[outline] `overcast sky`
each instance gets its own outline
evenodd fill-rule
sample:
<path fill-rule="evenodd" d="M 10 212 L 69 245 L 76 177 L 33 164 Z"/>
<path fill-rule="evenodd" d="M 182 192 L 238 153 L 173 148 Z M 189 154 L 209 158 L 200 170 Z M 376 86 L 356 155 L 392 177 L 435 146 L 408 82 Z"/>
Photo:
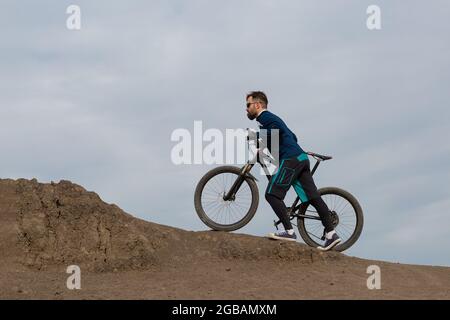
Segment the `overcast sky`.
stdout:
<path fill-rule="evenodd" d="M 146 1 L 2 1 L 0 16 L 1 53 L 0 66 L 0 178 L 36 178 L 43 182 L 70 180 L 96 192 L 107 202 L 116 204 L 129 213 L 146 220 L 190 230 L 207 230 L 196 215 L 193 205 L 194 188 L 201 176 L 214 166 L 198 165 L 175 166 L 171 161 L 171 133 L 178 128 L 193 129 L 195 119 L 203 121 L 203 127 L 217 129 L 256 127 L 245 115 L 245 94 L 251 90 L 264 90 L 269 98 L 269 108 L 284 119 L 306 150 L 333 155 L 334 159 L 321 166 L 316 177 L 317 186 L 338 186 L 348 190 L 358 198 L 364 210 L 365 222 L 362 238 L 346 254 L 359 257 L 417 264 L 450 265 L 450 113 L 449 109 L 450 93 L 450 7 L 448 1 L 281 1 L 277 0 L 213 1 L 182 0 Z M 263 236 L 273 231 L 274 213 L 262 198 L 256 217 L 246 227 L 236 232 Z M 69 31 L 66 27 L 66 9 L 72 3 L 81 7 L 81 31 Z M 381 7 L 382 30 L 368 31 L 366 9 L 372 3 Z M 267 182 L 261 179 L 259 186 L 262 195 Z M 293 201 L 292 191 L 286 200 Z"/>

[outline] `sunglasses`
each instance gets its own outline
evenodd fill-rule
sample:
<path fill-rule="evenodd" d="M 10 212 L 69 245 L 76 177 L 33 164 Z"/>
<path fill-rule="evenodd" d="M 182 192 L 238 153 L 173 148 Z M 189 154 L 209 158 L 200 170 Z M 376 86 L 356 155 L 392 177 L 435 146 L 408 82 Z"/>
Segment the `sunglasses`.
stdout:
<path fill-rule="evenodd" d="M 257 102 L 250 102 L 252 103 L 247 103 L 246 106 L 247 110 L 252 104 L 259 103 Z"/>

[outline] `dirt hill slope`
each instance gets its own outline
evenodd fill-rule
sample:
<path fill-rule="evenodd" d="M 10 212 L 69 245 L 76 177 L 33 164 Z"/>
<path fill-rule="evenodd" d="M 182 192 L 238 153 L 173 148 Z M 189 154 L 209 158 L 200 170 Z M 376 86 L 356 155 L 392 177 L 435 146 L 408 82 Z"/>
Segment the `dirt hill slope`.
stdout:
<path fill-rule="evenodd" d="M 238 234 L 207 231 L 203 232 L 192 232 L 144 221 L 133 217 L 116 206 L 103 202 L 96 194 L 68 181 L 43 185 L 35 180 L 0 180 L 0 298 L 36 298 L 40 299 L 79 298 L 125 299 L 129 298 L 226 299 L 287 299 L 322 298 L 450 298 L 450 268 L 401 265 L 353 258 L 335 252 L 323 253 L 299 243 L 283 243 L 259 237 Z M 79 265 L 82 271 L 82 290 L 68 290 L 66 286 L 66 268 L 70 265 Z M 382 273 L 382 290 L 369 290 L 367 286 L 367 267 L 374 264 L 380 266 Z"/>

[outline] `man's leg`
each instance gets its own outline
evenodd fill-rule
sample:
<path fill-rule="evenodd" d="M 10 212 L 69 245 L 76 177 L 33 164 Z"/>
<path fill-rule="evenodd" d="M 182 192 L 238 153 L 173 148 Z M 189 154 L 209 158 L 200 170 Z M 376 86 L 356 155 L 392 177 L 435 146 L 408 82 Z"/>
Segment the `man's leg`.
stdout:
<path fill-rule="evenodd" d="M 326 204 L 321 197 L 314 182 L 312 175 L 310 171 L 310 167 L 309 160 L 301 161 L 302 165 L 302 169 L 298 176 L 297 180 L 292 184 L 295 190 L 300 199 L 303 203 L 308 202 L 315 208 L 321 219 L 321 221 L 325 229 L 325 232 L 329 232 L 333 230 L 330 213 L 328 208 Z"/>
<path fill-rule="evenodd" d="M 292 183 L 296 176 L 296 168 L 297 162 L 290 160 L 283 160 L 276 174 L 272 177 L 266 190 L 265 197 L 276 214 L 282 223 L 285 230 L 284 232 L 272 233 L 268 236 L 275 239 L 294 241 L 296 236 L 287 213 L 287 209 L 283 200 Z"/>
<path fill-rule="evenodd" d="M 332 223 L 329 209 L 326 204 L 320 196 L 319 197 L 312 199 L 309 200 L 309 202 L 316 210 L 320 217 L 326 233 L 330 232 L 334 230 Z"/>
<path fill-rule="evenodd" d="M 280 199 L 274 195 L 266 193 L 265 196 L 266 199 L 282 223 L 285 230 L 292 230 L 293 228 L 287 213 L 287 209 L 285 204 L 283 200 Z"/>
<path fill-rule="evenodd" d="M 334 230 L 329 209 L 321 197 L 314 182 L 310 169 L 309 159 L 302 161 L 303 167 L 297 179 L 293 185 L 296 192 L 299 196 L 302 202 L 308 202 L 315 208 L 321 219 L 321 221 L 325 229 L 326 240 L 324 246 L 319 248 L 323 250 L 329 250 L 341 242 L 341 240 Z"/>

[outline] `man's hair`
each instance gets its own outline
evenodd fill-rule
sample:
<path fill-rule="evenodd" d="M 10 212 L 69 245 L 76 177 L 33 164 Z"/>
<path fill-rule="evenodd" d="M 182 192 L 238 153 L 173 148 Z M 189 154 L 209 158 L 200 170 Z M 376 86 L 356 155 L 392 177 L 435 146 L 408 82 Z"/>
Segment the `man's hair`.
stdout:
<path fill-rule="evenodd" d="M 258 101 L 262 103 L 264 108 L 267 108 L 268 102 L 268 101 L 267 97 L 265 93 L 261 91 L 253 91 L 249 93 L 248 93 L 246 97 L 247 100 L 250 97 L 252 97 L 252 99 Z"/>

